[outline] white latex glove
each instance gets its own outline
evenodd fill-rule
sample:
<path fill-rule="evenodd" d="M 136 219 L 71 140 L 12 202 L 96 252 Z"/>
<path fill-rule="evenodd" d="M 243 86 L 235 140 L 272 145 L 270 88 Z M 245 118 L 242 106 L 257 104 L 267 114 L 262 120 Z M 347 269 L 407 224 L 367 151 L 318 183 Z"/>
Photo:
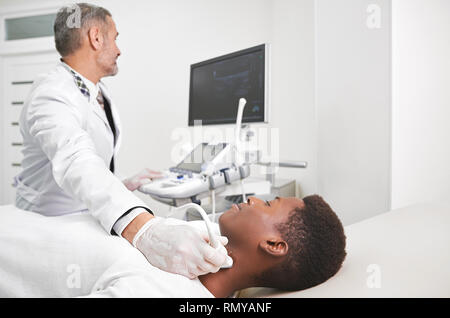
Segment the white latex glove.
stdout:
<path fill-rule="evenodd" d="M 152 265 L 165 271 L 183 275 L 192 279 L 204 274 L 217 272 L 226 261 L 227 255 L 225 248 L 216 250 L 207 243 L 209 239 L 206 231 L 201 231 L 191 226 L 187 225 L 187 222 L 178 220 L 176 222 L 170 218 L 155 217 L 150 220 L 138 231 L 133 240 L 133 246 L 140 250 Z M 228 241 L 226 237 L 220 236 L 220 242 L 225 246 Z"/>
<path fill-rule="evenodd" d="M 129 178 L 126 178 L 123 182 L 127 189 L 131 191 L 134 191 L 143 185 L 149 183 L 154 179 L 160 178 L 164 175 L 160 172 L 151 170 L 147 168 L 145 168 L 137 174 Z"/>

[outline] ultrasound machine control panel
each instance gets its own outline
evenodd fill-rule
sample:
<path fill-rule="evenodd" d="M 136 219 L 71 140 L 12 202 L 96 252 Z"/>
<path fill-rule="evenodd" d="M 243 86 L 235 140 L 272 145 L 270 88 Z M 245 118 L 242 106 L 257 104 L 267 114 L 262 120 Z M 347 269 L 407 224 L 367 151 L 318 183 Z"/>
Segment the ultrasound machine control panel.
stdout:
<path fill-rule="evenodd" d="M 139 191 L 147 194 L 157 199 L 184 199 L 193 198 L 200 194 L 226 186 L 237 180 L 241 180 L 249 176 L 250 172 L 248 164 L 238 165 L 234 162 L 234 152 L 233 145 L 226 143 L 211 144 L 205 143 L 201 143 L 196 147 L 177 165 L 163 172 L 164 177 L 153 181 L 140 187 Z"/>

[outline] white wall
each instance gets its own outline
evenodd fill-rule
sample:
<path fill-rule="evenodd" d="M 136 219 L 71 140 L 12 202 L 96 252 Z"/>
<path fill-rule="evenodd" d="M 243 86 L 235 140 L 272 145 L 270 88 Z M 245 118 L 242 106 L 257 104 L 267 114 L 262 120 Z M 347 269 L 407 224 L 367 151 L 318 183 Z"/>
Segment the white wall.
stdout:
<path fill-rule="evenodd" d="M 345 224 L 349 224 L 389 210 L 390 206 L 390 112 L 391 105 L 390 40 L 390 0 L 316 0 L 316 101 L 318 128 L 317 146 L 318 150 L 318 191 L 334 208 Z M 379 7 L 380 28 L 368 28 L 367 20 L 372 17 L 373 11 L 367 9 L 374 4 Z"/>
<path fill-rule="evenodd" d="M 279 128 L 280 142 L 280 160 L 287 160 L 308 161 L 308 169 L 279 169 L 277 175 L 281 178 L 295 178 L 299 187 L 299 196 L 303 197 L 307 195 L 317 193 L 317 158 L 315 100 L 314 87 L 315 75 L 314 0 L 274 0 L 273 10 L 272 59 L 272 89 L 271 126 Z"/>
<path fill-rule="evenodd" d="M 392 152 L 392 207 L 396 208 L 425 201 L 436 201 L 449 198 L 450 194 L 450 85 L 450 0 L 394 0 L 393 6 L 393 114 L 392 133 L 393 137 Z"/>

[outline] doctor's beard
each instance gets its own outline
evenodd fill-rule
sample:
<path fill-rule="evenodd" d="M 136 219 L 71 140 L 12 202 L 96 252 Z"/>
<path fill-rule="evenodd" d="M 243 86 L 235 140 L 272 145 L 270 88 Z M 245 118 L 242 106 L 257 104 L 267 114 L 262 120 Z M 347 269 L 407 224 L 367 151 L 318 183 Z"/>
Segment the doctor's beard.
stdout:
<path fill-rule="evenodd" d="M 115 62 L 113 68 L 109 74 L 106 76 L 115 76 L 118 72 L 118 67 L 117 62 Z"/>
<path fill-rule="evenodd" d="M 117 62 L 113 62 L 115 63 L 110 67 L 108 68 L 106 72 L 105 77 L 108 76 L 115 76 L 118 72 L 118 67 Z"/>
<path fill-rule="evenodd" d="M 99 60 L 98 58 L 98 63 L 103 71 L 103 74 L 105 74 L 101 77 L 114 76 L 118 73 L 117 57 L 112 63 L 111 60 L 104 56 L 100 56 Z"/>

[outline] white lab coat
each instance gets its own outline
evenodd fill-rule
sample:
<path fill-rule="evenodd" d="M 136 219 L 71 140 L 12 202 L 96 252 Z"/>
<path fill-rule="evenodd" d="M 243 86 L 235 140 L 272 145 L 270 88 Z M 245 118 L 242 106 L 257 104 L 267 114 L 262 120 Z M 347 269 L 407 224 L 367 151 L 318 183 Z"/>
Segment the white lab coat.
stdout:
<path fill-rule="evenodd" d="M 97 102 L 95 92 L 91 92 L 90 98 L 83 95 L 76 84 L 74 78 L 67 65 L 60 63 L 52 71 L 37 78 L 25 103 L 20 118 L 20 126 L 24 147 L 23 151 L 22 172 L 15 178 L 17 190 L 16 204 L 19 208 L 54 216 L 88 210 L 101 224 L 109 234 L 114 224 L 127 210 L 137 206 L 146 206 L 143 202 L 128 190 L 119 179 L 110 172 L 109 167 L 112 156 L 117 154 L 121 141 L 120 120 L 116 109 L 104 84 L 100 82 L 99 86 L 105 98 L 109 101 L 116 128 L 117 141 L 114 147 L 114 138 L 104 111 Z"/>

